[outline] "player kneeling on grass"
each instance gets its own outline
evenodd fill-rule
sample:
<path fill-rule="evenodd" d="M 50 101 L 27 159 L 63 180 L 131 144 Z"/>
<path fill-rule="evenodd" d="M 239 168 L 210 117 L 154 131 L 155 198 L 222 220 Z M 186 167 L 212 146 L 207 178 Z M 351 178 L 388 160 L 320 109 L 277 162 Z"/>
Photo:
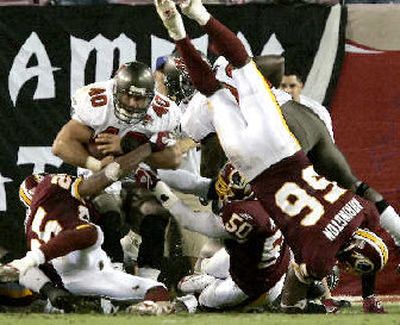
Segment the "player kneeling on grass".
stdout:
<path fill-rule="evenodd" d="M 147 157 L 153 152 L 162 150 L 175 142 L 168 132 L 160 132 L 151 143 L 144 144 L 135 150 L 117 158 L 103 169 L 86 179 L 65 174 L 38 174 L 27 177 L 20 187 L 20 198 L 27 208 L 27 216 L 25 220 L 26 237 L 29 250 L 23 258 L 15 260 L 8 264 L 0 267 L 0 280 L 18 280 L 23 285 L 34 291 L 39 292 L 51 281 L 39 268 L 46 266 L 53 268 L 61 279 L 64 288 L 73 294 L 83 296 L 99 296 L 121 301 L 121 300 L 136 301 L 145 299 L 156 301 L 167 301 L 169 297 L 167 290 L 163 284 L 159 282 L 131 275 L 113 268 L 110 259 L 101 248 L 103 240 L 103 234 L 101 230 L 95 223 L 98 217 L 97 213 L 90 202 L 90 198 L 137 167 L 137 164 Z"/>

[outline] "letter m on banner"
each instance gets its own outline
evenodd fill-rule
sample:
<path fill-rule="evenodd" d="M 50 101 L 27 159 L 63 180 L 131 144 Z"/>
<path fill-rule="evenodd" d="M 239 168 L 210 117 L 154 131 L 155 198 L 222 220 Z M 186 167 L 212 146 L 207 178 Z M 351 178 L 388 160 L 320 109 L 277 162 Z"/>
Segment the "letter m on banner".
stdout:
<path fill-rule="evenodd" d="M 111 41 L 100 34 L 91 40 L 87 41 L 71 36 L 70 42 L 71 46 L 71 81 L 70 88 L 71 94 L 86 84 L 85 79 L 85 69 L 90 55 L 95 49 L 96 53 L 96 61 L 95 82 L 109 79 L 112 75 L 113 69 L 113 61 L 116 50 L 119 50 L 119 60 L 120 64 L 135 60 L 136 56 L 136 43 L 134 42 L 123 33 L 121 33 L 118 38 Z"/>

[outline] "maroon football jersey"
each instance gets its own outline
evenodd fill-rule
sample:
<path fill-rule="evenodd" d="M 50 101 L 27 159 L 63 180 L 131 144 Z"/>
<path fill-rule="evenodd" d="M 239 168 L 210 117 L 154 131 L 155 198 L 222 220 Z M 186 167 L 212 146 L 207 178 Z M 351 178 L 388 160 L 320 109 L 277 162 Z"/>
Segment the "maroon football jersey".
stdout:
<path fill-rule="evenodd" d="M 72 176 L 64 174 L 51 174 L 44 177 L 42 181 L 37 185 L 35 192 L 33 196 L 26 222 L 26 236 L 29 249 L 40 248 L 44 253 L 47 260 L 64 255 L 72 251 L 88 247 L 96 242 L 97 236 L 96 228 L 90 222 L 91 218 L 97 216 L 96 211 L 91 206 L 86 204 L 79 196 L 78 191 L 78 186 L 82 179 Z"/>
<path fill-rule="evenodd" d="M 234 238 L 225 240 L 225 245 L 230 257 L 230 273 L 232 278 L 242 291 L 246 293 L 251 299 L 256 298 L 268 291 L 276 284 L 287 271 L 290 257 L 290 252 L 288 247 L 284 241 L 281 231 L 276 227 L 258 200 L 250 200 L 248 201 L 238 201 L 232 202 L 225 206 L 222 215 L 222 217 L 225 228 Z"/>
<path fill-rule="evenodd" d="M 261 203 L 281 230 L 293 252 L 297 263 L 305 263 L 310 274 L 320 279 L 329 272 L 335 263 L 338 250 L 347 242 L 354 231 L 361 226 L 372 229 L 378 225 L 378 215 L 369 202 L 338 186 L 335 182 L 331 182 L 316 173 L 308 159 L 303 152 L 299 152 L 294 155 L 283 160 L 270 167 L 251 182 L 252 187 Z"/>

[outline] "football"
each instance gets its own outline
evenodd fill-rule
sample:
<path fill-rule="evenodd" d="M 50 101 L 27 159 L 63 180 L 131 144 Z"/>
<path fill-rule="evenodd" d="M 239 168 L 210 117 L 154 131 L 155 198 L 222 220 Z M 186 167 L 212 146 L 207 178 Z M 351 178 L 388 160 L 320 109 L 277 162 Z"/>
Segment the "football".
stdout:
<path fill-rule="evenodd" d="M 89 153 L 89 154 L 95 158 L 100 160 L 106 156 L 98 149 L 98 144 L 94 143 L 95 142 L 91 142 L 87 145 L 87 149 Z"/>

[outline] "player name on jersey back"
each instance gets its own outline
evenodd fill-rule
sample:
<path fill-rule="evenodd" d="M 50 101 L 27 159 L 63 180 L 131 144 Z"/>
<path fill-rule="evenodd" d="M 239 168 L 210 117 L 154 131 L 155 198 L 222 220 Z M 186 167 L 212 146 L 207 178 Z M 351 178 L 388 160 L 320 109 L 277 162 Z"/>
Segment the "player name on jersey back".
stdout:
<path fill-rule="evenodd" d="M 341 232 L 353 219 L 363 208 L 360 202 L 354 197 L 342 207 L 339 211 L 326 226 L 323 230 L 323 234 L 331 241 L 334 241 Z"/>

